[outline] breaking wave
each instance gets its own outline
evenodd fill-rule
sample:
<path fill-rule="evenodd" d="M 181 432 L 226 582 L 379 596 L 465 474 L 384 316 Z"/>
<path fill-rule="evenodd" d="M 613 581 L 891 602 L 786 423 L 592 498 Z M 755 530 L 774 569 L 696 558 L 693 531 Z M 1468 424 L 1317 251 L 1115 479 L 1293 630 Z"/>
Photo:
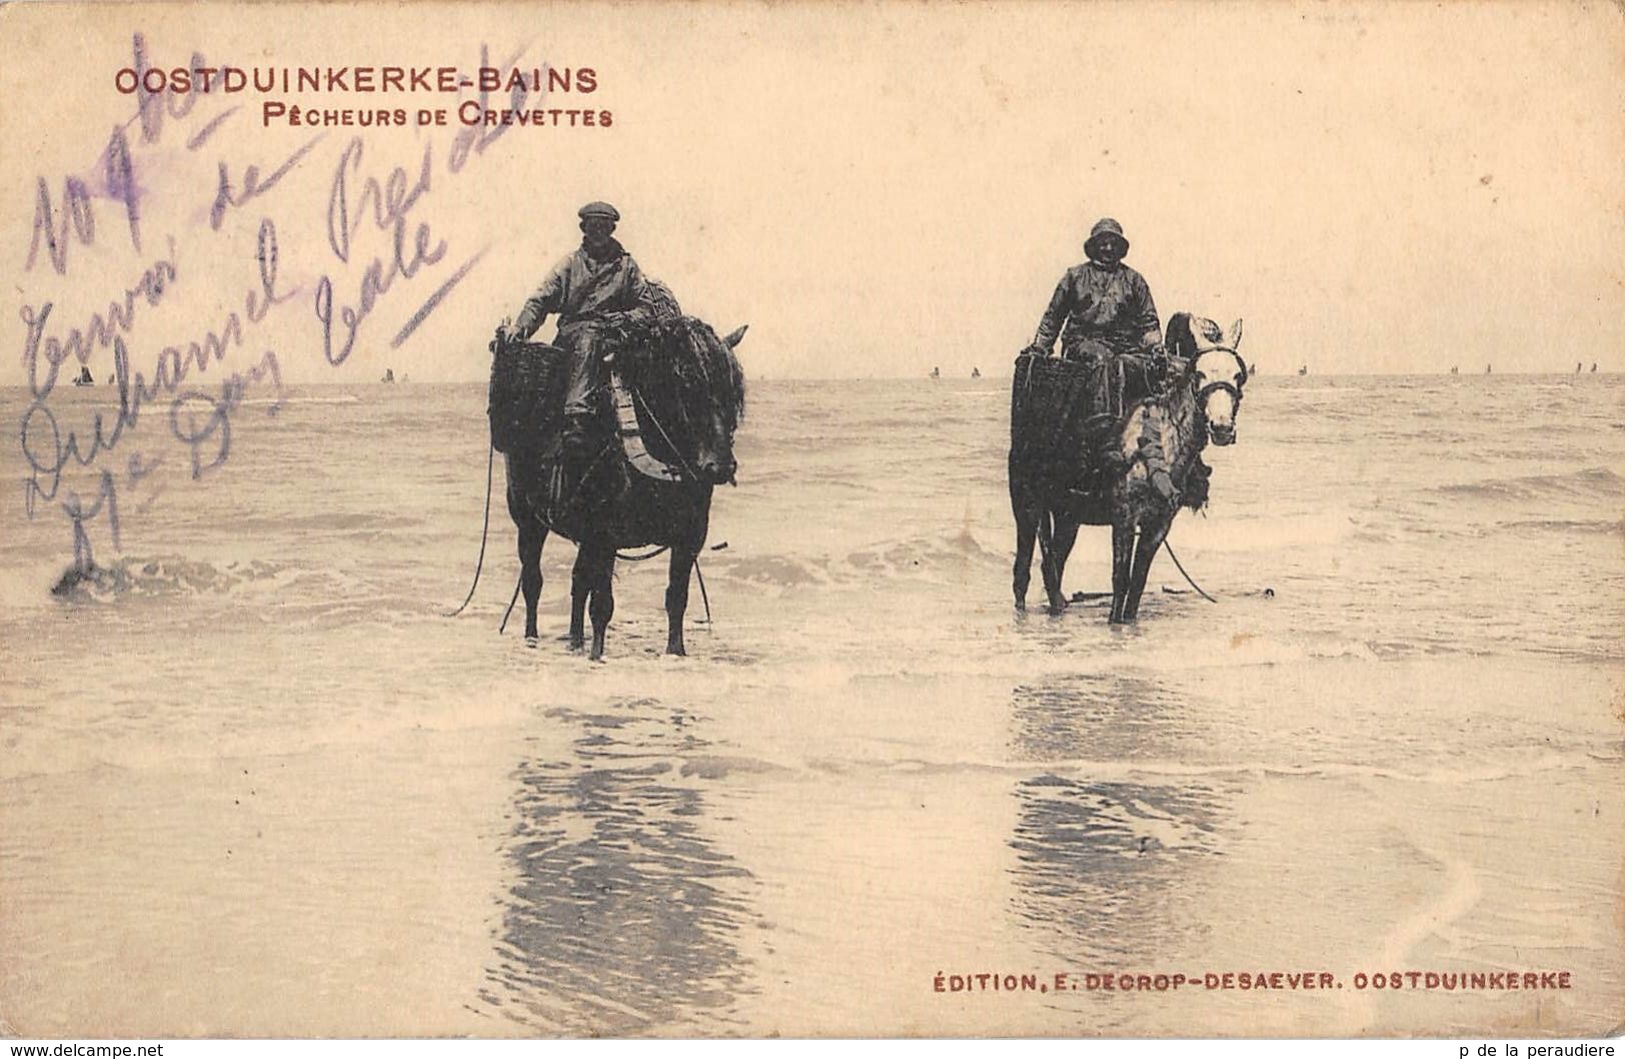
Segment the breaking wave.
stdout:
<path fill-rule="evenodd" d="M 1452 496 L 1500 501 L 1523 501 L 1554 498 L 1594 498 L 1600 496 L 1625 498 L 1625 478 L 1606 468 L 1591 467 L 1569 473 L 1488 479 L 1475 482 L 1447 484 L 1440 487 L 1439 492 Z"/>

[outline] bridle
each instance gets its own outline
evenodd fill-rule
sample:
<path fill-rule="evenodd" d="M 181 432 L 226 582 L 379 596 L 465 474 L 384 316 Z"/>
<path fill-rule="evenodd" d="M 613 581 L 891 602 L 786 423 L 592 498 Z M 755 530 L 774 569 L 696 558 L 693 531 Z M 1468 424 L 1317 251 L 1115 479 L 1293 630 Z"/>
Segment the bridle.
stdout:
<path fill-rule="evenodd" d="M 681 466 L 682 476 L 695 483 L 708 481 L 691 464 L 683 445 L 678 444 L 678 435 L 692 447 L 697 433 L 691 401 L 703 402 L 708 408 L 700 418 L 713 417 L 731 436 L 733 427 L 727 423 L 729 418 L 718 400 L 710 376 L 710 369 L 702 355 L 695 360 L 696 372 L 686 375 L 674 366 L 672 385 L 665 391 L 671 399 L 664 410 L 670 414 L 664 424 L 643 390 L 635 385 L 626 385 L 628 394 L 664 441 Z M 676 429 L 668 431 L 667 423 Z"/>
<path fill-rule="evenodd" d="M 1226 346 L 1214 346 L 1200 351 L 1192 360 L 1192 384 L 1197 407 L 1205 419 L 1207 399 L 1216 391 L 1224 391 L 1230 394 L 1237 409 L 1243 398 L 1242 388 L 1248 377 L 1248 371 L 1245 361 L 1234 348 Z M 1202 356 L 1213 352 L 1226 352 L 1234 356 L 1240 368 L 1239 382 L 1233 383 L 1227 379 L 1215 380 L 1198 389 L 1194 389 L 1195 377 L 1194 366 Z"/>

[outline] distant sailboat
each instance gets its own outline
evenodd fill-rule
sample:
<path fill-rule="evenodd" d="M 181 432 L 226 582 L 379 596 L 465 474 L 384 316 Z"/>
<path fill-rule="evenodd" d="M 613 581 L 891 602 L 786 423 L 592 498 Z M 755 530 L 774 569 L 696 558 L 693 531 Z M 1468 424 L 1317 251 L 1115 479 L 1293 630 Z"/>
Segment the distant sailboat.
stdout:
<path fill-rule="evenodd" d="M 929 377 L 933 379 L 936 379 L 940 378 L 940 369 L 937 367 L 933 367 Z"/>
<path fill-rule="evenodd" d="M 1582 362 L 1577 362 L 1576 367 L 1575 374 L 1581 374 L 1583 365 Z"/>
<path fill-rule="evenodd" d="M 1449 374 L 1455 375 L 1459 374 L 1459 367 L 1453 365 L 1450 369 Z"/>
<path fill-rule="evenodd" d="M 382 383 L 393 383 L 396 381 L 392 369 L 386 368 L 386 372 L 381 380 Z"/>
<path fill-rule="evenodd" d="M 1487 364 L 1485 374 L 1492 374 L 1492 365 Z"/>
<path fill-rule="evenodd" d="M 88 367 L 82 366 L 80 373 L 74 380 L 74 386 L 94 386 L 94 380 Z"/>
<path fill-rule="evenodd" d="M 1298 370 L 1297 374 L 1300 376 L 1305 376 L 1309 373 L 1306 365 L 1302 365 Z"/>
<path fill-rule="evenodd" d="M 970 377 L 974 379 L 982 377 L 980 372 L 979 368 L 973 366 L 973 369 Z"/>
<path fill-rule="evenodd" d="M 1598 366 L 1596 362 L 1594 362 L 1591 367 L 1590 370 L 1591 373 L 1596 373 L 1598 369 Z"/>

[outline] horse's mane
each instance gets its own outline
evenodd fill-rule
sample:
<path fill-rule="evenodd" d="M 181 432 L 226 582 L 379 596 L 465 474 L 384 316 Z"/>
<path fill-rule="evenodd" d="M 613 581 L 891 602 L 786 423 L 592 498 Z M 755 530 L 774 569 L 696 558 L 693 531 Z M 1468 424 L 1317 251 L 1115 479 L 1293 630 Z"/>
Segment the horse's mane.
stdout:
<path fill-rule="evenodd" d="M 667 400 L 686 402 L 693 393 L 704 393 L 731 433 L 743 415 L 745 406 L 745 379 L 737 357 L 706 322 L 687 316 L 667 316 L 646 322 L 632 330 L 616 361 L 625 382 L 652 403 Z M 690 408 L 690 414 L 703 411 Z"/>
<path fill-rule="evenodd" d="M 1194 359 L 1195 337 L 1191 326 L 1192 314 L 1185 312 L 1178 312 L 1171 317 L 1165 332 L 1165 346 L 1170 356 L 1186 360 Z"/>
<path fill-rule="evenodd" d="M 1199 356 L 1196 330 L 1200 329 L 1204 338 L 1211 342 L 1223 341 L 1223 333 L 1214 321 L 1185 312 L 1178 312 L 1171 317 L 1165 332 L 1164 344 L 1173 368 L 1172 376 L 1182 376 L 1190 372 Z M 1235 354 L 1245 372 L 1247 366 L 1239 354 Z"/>

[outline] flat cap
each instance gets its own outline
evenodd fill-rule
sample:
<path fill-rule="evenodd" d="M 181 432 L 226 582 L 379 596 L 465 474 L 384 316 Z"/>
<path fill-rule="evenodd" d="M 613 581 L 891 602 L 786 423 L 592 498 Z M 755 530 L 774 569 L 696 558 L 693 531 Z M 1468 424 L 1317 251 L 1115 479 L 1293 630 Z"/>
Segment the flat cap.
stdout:
<path fill-rule="evenodd" d="M 608 203 L 600 201 L 594 201 L 580 208 L 577 215 L 583 220 L 594 218 L 601 218 L 616 222 L 621 219 L 617 209 Z"/>

